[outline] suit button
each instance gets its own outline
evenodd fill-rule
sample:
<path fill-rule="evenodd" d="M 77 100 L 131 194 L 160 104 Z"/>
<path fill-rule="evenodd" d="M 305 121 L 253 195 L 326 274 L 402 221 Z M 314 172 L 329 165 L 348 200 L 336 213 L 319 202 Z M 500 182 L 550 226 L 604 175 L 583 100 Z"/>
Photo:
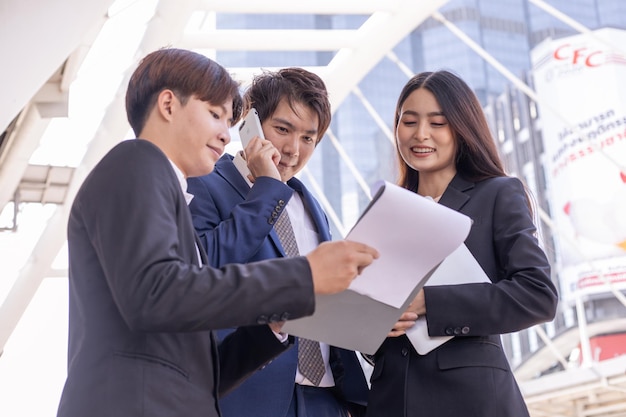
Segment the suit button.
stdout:
<path fill-rule="evenodd" d="M 454 332 L 453 330 L 454 335 L 460 335 L 461 333 L 461 328 L 459 327 L 454 328 Z"/>
<path fill-rule="evenodd" d="M 449 327 L 445 329 L 445 334 L 450 336 L 454 335 L 454 329 Z"/>
<path fill-rule="evenodd" d="M 280 321 L 280 316 L 277 314 L 272 314 L 269 318 L 269 322 L 272 323 L 274 323 Z"/>
<path fill-rule="evenodd" d="M 281 315 L 280 320 L 281 321 L 285 321 L 289 320 L 290 316 L 291 315 L 287 312 L 285 312 Z"/>
<path fill-rule="evenodd" d="M 268 317 L 265 315 L 261 315 L 257 317 L 257 324 L 263 325 L 261 324 L 267 324 L 268 322 Z"/>
<path fill-rule="evenodd" d="M 470 331 L 470 328 L 468 326 L 464 326 L 461 331 L 461 332 L 463 335 L 467 335 Z"/>
<path fill-rule="evenodd" d="M 407 356 L 409 352 L 408 348 L 404 347 L 403 349 L 402 347 L 401 354 L 404 358 L 405 357 Z"/>
<path fill-rule="evenodd" d="M 279 206 L 281 206 L 281 207 L 285 205 L 285 201 L 281 199 L 281 200 L 278 201 Z"/>

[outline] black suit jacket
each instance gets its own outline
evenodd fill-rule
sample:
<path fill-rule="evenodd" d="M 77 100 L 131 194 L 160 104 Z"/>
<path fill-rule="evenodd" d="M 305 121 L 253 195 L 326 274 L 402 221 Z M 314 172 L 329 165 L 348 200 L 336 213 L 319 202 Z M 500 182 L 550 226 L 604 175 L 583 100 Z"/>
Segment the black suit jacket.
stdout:
<path fill-rule="evenodd" d="M 468 181 L 458 175 L 452 180 L 439 202 L 468 216 L 474 221 L 465 243 L 491 280 L 491 284 L 480 283 L 448 286 L 425 286 L 426 312 L 429 334 L 433 336 L 459 335 L 426 355 L 418 355 L 406 337 L 388 338 L 376 354 L 367 416 L 374 417 L 416 416 L 425 417 L 514 417 L 527 416 L 528 412 L 501 345 L 500 334 L 517 331 L 552 319 L 556 311 L 557 293 L 551 280 L 549 263 L 535 236 L 535 230 L 521 182 L 517 178 L 506 177 L 494 178 L 475 183 Z"/>
<path fill-rule="evenodd" d="M 70 302 L 68 375 L 59 407 L 58 416 L 218 416 L 217 396 L 233 388 L 247 376 L 286 348 L 266 326 L 241 327 L 222 343 L 219 354 L 211 329 L 251 325 L 274 315 L 297 317 L 313 313 L 314 301 L 310 268 L 305 258 L 301 257 L 242 265 L 230 265 L 217 269 L 206 266 L 206 255 L 198 242 L 180 183 L 170 162 L 158 147 L 145 140 L 131 140 L 120 143 L 105 156 L 85 180 L 73 203 L 68 225 Z M 280 273 L 281 280 L 271 279 Z M 199 266 L 200 255 L 205 266 Z"/>

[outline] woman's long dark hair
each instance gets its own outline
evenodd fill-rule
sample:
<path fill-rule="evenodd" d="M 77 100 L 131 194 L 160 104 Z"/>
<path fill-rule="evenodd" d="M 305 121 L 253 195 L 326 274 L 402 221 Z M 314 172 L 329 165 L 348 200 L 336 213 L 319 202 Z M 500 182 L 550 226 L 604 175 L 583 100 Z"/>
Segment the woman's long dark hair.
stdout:
<path fill-rule="evenodd" d="M 475 94 L 463 80 L 450 72 L 442 70 L 434 72 L 423 72 L 412 77 L 402 90 L 397 103 L 394 121 L 394 133 L 398 125 L 403 104 L 410 94 L 417 89 L 424 88 L 434 95 L 442 110 L 457 141 L 456 169 L 458 174 L 471 181 L 479 181 L 484 179 L 506 175 L 492 136 L 481 106 Z M 416 192 L 419 180 L 419 172 L 407 165 L 396 146 L 396 150 L 399 163 L 400 174 L 398 183 L 403 187 Z"/>

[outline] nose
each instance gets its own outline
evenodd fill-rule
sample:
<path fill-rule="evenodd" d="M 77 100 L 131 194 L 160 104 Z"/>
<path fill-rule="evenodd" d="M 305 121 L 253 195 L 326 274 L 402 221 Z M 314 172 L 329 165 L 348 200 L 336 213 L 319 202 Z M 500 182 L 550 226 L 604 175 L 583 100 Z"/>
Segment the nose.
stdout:
<path fill-rule="evenodd" d="M 429 138 L 429 127 L 428 122 L 424 121 L 420 121 L 416 126 L 415 133 L 414 137 L 421 141 L 425 140 Z"/>
<path fill-rule="evenodd" d="M 223 145 L 228 145 L 230 143 L 231 139 L 230 131 L 230 127 L 227 122 L 220 130 L 219 136 L 219 140 L 223 142 L 225 144 Z"/>
<path fill-rule="evenodd" d="M 282 149 L 283 153 L 289 156 L 298 156 L 299 154 L 299 149 L 300 141 L 298 135 L 291 135 L 284 143 L 284 145 Z"/>

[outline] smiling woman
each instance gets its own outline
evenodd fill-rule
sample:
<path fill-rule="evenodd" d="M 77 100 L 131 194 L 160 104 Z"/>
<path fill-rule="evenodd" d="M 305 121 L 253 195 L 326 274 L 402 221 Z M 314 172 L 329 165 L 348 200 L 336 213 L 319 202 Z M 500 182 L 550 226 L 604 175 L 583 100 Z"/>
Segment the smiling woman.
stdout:
<path fill-rule="evenodd" d="M 432 184 L 430 189 L 422 189 L 423 195 L 438 199 L 443 193 L 446 186 L 456 173 L 456 165 L 457 141 L 445 115 L 433 93 L 425 89 L 421 88 L 416 90 L 405 99 L 400 112 L 400 118 L 396 130 L 398 150 L 404 161 L 418 171 L 423 184 Z M 432 181 L 427 180 L 434 177 Z"/>
<path fill-rule="evenodd" d="M 489 279 L 488 283 L 478 282 L 474 275 L 451 285 L 425 285 L 395 327 L 399 329 L 414 326 L 415 315 L 425 317 L 429 337 L 455 336 L 431 351 L 417 353 L 407 335 L 391 333 L 374 356 L 375 365 L 366 416 L 401 416 L 452 417 L 468 414 L 485 417 L 506 416 L 529 416 L 528 410 L 504 351 L 500 334 L 513 332 L 553 319 L 556 313 L 558 298 L 555 286 L 550 277 L 550 264 L 537 240 L 527 195 L 520 181 L 505 174 L 479 101 L 468 85 L 458 75 L 443 71 L 417 73 L 405 84 L 398 99 L 395 120 L 401 186 L 423 196 L 438 197 L 439 203 L 471 218 L 472 226 L 465 244 Z M 455 401 L 447 402 L 450 387 L 455 387 Z M 486 381 L 478 386 L 475 381 Z"/>

